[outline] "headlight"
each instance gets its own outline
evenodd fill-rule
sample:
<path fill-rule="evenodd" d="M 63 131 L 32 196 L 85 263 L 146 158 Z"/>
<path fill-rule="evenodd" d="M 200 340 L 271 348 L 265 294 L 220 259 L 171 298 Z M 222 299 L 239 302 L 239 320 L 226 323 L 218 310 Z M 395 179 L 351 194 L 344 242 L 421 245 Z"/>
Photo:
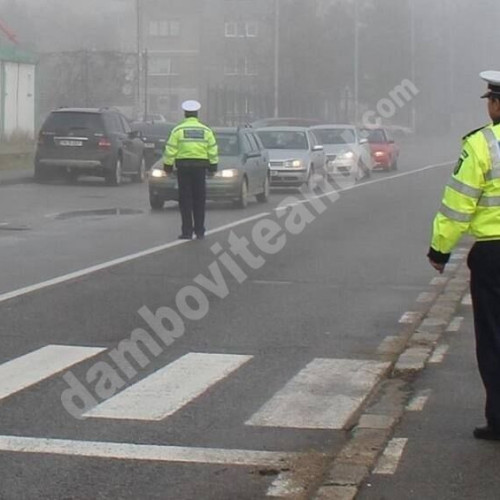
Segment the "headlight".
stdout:
<path fill-rule="evenodd" d="M 302 166 L 302 161 L 300 160 L 290 160 L 284 162 L 284 166 L 287 168 L 301 168 Z"/>
<path fill-rule="evenodd" d="M 344 159 L 353 159 L 355 155 L 354 154 L 352 151 L 347 151 L 349 152 L 345 152 L 338 156 L 341 158 Z"/>
<path fill-rule="evenodd" d="M 374 156 L 377 157 L 382 157 L 386 154 L 385 153 L 381 151 L 378 151 L 374 153 Z"/>
<path fill-rule="evenodd" d="M 151 171 L 151 177 L 156 178 L 160 178 L 167 177 L 167 175 L 165 171 L 162 169 L 156 168 Z"/>
<path fill-rule="evenodd" d="M 215 173 L 215 177 L 224 178 L 233 178 L 238 176 L 238 170 L 236 169 L 224 169 Z"/>

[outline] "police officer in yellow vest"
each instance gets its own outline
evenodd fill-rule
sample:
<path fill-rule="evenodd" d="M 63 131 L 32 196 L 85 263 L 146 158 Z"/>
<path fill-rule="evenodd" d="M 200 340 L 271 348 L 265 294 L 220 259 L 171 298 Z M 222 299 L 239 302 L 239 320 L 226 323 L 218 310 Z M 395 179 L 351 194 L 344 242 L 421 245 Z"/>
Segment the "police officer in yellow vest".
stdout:
<path fill-rule="evenodd" d="M 451 179 L 445 189 L 442 204 L 434 220 L 431 245 L 428 255 L 431 265 L 442 273 L 453 249 L 465 232 L 471 234 L 477 239 L 468 257 L 468 264 L 471 274 L 471 293 L 473 304 L 476 341 L 476 352 L 479 370 L 486 392 L 486 404 L 485 408 L 486 426 L 474 428 L 474 435 L 477 439 L 500 440 L 500 71 L 485 71 L 479 76 L 488 83 L 488 90 L 482 97 L 488 100 L 488 109 L 492 123 L 465 136 L 461 155 Z"/>
<path fill-rule="evenodd" d="M 207 170 L 211 172 L 217 171 L 218 161 L 218 148 L 213 131 L 207 126 L 200 122 L 198 115 L 201 105 L 198 101 L 190 100 L 183 102 L 182 107 L 186 118 L 173 129 L 168 139 L 163 156 L 164 169 L 170 172 L 174 166 L 177 170 L 179 197 L 179 205 L 182 221 L 182 227 L 180 239 L 193 239 L 193 230 L 199 240 L 204 238 L 205 228 L 206 176 Z"/>

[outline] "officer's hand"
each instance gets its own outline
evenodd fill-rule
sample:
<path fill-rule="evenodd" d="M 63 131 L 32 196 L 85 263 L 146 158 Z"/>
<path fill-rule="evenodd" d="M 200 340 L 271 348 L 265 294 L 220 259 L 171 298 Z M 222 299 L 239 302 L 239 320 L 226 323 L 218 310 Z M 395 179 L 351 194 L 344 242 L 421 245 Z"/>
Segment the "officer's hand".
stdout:
<path fill-rule="evenodd" d="M 429 258 L 429 262 L 433 268 L 437 270 L 440 274 L 442 274 L 445 268 L 445 264 L 435 262 L 430 259 Z"/>
<path fill-rule="evenodd" d="M 218 168 L 218 164 L 210 164 L 209 171 L 210 173 L 214 173 L 217 172 Z"/>
<path fill-rule="evenodd" d="M 173 166 L 164 164 L 163 168 L 166 173 L 172 173 L 173 171 Z"/>

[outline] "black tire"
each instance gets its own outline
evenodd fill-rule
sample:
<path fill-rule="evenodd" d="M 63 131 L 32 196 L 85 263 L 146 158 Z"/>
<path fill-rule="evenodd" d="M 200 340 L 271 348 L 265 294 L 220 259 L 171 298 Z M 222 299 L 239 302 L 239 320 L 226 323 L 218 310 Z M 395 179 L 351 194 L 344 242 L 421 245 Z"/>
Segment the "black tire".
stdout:
<path fill-rule="evenodd" d="M 144 157 L 142 157 L 138 173 L 133 175 L 131 178 L 134 183 L 143 183 L 146 179 L 146 163 Z"/>
<path fill-rule="evenodd" d="M 153 210 L 162 210 L 164 206 L 165 200 L 160 197 L 161 196 L 150 194 L 149 201 L 150 199 L 150 205 Z"/>
<path fill-rule="evenodd" d="M 121 157 L 118 157 L 112 170 L 106 173 L 105 180 L 107 185 L 112 186 L 117 186 L 121 184 L 122 180 L 122 162 Z"/>
<path fill-rule="evenodd" d="M 242 209 L 246 208 L 248 205 L 248 185 L 247 180 L 248 179 L 244 178 L 241 184 L 240 189 L 240 193 L 239 197 L 236 201 L 237 208 L 238 207 Z"/>
<path fill-rule="evenodd" d="M 398 170 L 398 162 L 397 158 L 395 158 L 391 166 L 391 170 Z"/>
<path fill-rule="evenodd" d="M 264 180 L 263 192 L 256 195 L 256 198 L 257 202 L 262 203 L 267 203 L 269 199 L 269 193 L 270 187 L 269 178 L 266 174 L 265 182 Z"/>

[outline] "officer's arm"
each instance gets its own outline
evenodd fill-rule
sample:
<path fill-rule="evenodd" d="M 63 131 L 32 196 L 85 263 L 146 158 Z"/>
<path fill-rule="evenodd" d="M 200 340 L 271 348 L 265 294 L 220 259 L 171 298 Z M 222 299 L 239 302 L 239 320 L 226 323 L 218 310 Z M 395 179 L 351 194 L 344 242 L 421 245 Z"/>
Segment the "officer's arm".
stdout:
<path fill-rule="evenodd" d="M 459 161 L 451 178 L 445 189 L 441 206 L 434 220 L 431 244 L 428 255 L 431 262 L 443 265 L 448 262 L 451 252 L 462 236 L 469 228 L 479 200 L 482 194 L 485 182 L 484 173 L 479 160 L 469 141 L 466 141 L 463 148 Z"/>
<path fill-rule="evenodd" d="M 173 166 L 178 153 L 179 131 L 174 129 L 170 135 L 164 150 L 163 158 L 163 162 L 164 166 L 169 167 Z"/>
<path fill-rule="evenodd" d="M 216 171 L 219 160 L 218 153 L 218 146 L 214 134 L 210 129 L 207 136 L 208 144 L 208 159 L 211 167 L 210 170 L 212 171 Z"/>

